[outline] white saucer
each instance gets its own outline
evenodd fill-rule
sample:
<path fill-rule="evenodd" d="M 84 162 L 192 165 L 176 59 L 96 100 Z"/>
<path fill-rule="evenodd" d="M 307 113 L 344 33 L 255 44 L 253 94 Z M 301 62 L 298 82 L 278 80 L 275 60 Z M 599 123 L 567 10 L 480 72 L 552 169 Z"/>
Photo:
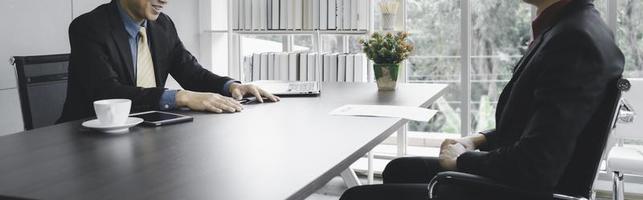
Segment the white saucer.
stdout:
<path fill-rule="evenodd" d="M 144 121 L 143 119 L 135 117 L 129 117 L 124 124 L 120 125 L 105 125 L 100 123 L 97 119 L 86 121 L 82 123 L 82 126 L 93 129 L 98 130 L 102 132 L 109 133 L 124 133 L 128 131 L 130 127 L 136 126 Z"/>

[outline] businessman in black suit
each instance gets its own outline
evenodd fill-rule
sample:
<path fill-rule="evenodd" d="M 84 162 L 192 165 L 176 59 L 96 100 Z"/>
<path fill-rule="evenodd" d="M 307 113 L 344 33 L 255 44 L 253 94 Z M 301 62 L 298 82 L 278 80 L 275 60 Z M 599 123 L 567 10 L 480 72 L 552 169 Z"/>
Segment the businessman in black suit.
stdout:
<path fill-rule="evenodd" d="M 112 2 L 98 7 L 92 11 L 76 18 L 69 27 L 71 50 L 67 96 L 62 115 L 57 122 L 64 122 L 89 117 L 94 114 L 92 102 L 100 99 L 123 98 L 132 100 L 132 111 L 159 110 L 168 110 L 180 107 L 186 107 L 194 110 L 220 113 L 225 112 L 239 112 L 243 107 L 236 101 L 247 95 L 254 95 L 261 103 L 264 96 L 272 101 L 279 101 L 278 97 L 274 96 L 255 86 L 244 84 L 227 77 L 218 76 L 203 68 L 185 48 L 179 38 L 174 24 L 170 18 L 161 12 L 169 0 L 112 0 Z M 164 88 L 168 74 L 172 75 L 185 90 L 169 90 Z"/>
<path fill-rule="evenodd" d="M 575 166 L 570 162 L 573 156 L 576 165 L 585 162 L 586 153 L 600 147 L 591 147 L 581 144 L 582 138 L 599 134 L 604 130 L 596 127 L 597 123 L 592 123 L 593 116 L 605 116 L 610 114 L 597 111 L 607 97 L 608 86 L 622 74 L 624 62 L 623 55 L 615 43 L 613 34 L 605 24 L 594 7 L 592 0 L 523 0 L 538 7 L 539 14 L 532 25 L 534 39 L 527 52 L 515 67 L 513 76 L 500 95 L 496 113 L 496 129 L 454 140 L 445 140 L 442 145 L 439 158 L 418 157 L 400 158 L 390 162 L 383 173 L 384 185 L 353 187 L 343 194 L 342 199 L 428 199 L 427 183 L 440 171 L 457 171 L 484 176 L 528 191 L 545 192 L 557 191 L 572 195 L 581 195 L 583 189 L 571 183 L 580 179 L 593 179 L 594 172 Z"/>

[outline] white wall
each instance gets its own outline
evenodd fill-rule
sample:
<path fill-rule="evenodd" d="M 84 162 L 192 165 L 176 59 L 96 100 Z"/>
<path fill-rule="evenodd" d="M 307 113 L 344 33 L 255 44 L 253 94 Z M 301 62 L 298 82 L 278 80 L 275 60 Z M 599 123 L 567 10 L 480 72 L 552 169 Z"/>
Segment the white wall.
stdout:
<path fill-rule="evenodd" d="M 3 0 L 0 9 L 0 26 L 2 30 L 0 34 L 0 109 L 4 113 L 0 118 L 0 136 L 21 131 L 23 130 L 23 126 L 19 100 L 17 93 L 14 67 L 7 62 L 11 56 L 39 55 L 65 53 L 69 53 L 68 26 L 73 18 L 91 10 L 101 4 L 109 2 L 109 0 L 60 0 L 54 1 L 32 0 Z M 177 0 L 170 1 L 165 11 L 174 21 L 178 29 L 178 33 L 186 47 L 190 51 L 198 58 L 200 57 L 199 45 L 200 39 L 199 35 L 198 0 Z M 176 83 L 172 80 L 168 80 L 168 87 L 177 88 Z"/>

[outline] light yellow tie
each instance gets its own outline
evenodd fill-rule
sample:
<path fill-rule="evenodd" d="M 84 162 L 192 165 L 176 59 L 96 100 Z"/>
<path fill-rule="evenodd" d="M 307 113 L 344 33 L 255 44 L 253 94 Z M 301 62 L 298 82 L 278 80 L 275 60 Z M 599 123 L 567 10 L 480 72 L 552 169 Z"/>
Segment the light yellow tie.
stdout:
<path fill-rule="evenodd" d="M 140 36 L 138 41 L 137 58 L 137 87 L 149 88 L 156 87 L 154 68 L 152 59 L 150 51 L 148 44 L 148 40 L 145 27 L 140 27 L 139 32 Z"/>

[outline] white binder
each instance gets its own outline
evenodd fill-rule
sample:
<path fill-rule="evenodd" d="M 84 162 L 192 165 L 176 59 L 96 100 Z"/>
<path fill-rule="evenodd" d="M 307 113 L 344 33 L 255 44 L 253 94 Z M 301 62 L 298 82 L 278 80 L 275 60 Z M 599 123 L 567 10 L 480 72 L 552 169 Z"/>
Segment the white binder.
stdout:
<path fill-rule="evenodd" d="M 307 80 L 310 81 L 316 81 L 316 77 L 315 79 L 317 64 L 316 60 L 317 56 L 317 53 L 309 53 L 308 55 L 307 74 Z"/>
<path fill-rule="evenodd" d="M 319 29 L 322 30 L 328 30 L 328 20 L 329 18 L 328 13 L 329 7 L 328 0 L 319 0 L 320 2 L 320 14 L 319 21 L 320 19 Z"/>
<path fill-rule="evenodd" d="M 301 30 L 303 27 L 303 0 L 294 0 L 294 8 L 293 6 L 294 12 L 294 29 L 297 30 Z"/>
<path fill-rule="evenodd" d="M 272 27 L 270 27 L 274 30 L 276 30 L 280 29 L 280 0 L 272 0 L 271 13 L 272 11 Z"/>
<path fill-rule="evenodd" d="M 355 58 L 354 54 L 347 54 L 346 57 L 346 82 L 355 82 L 354 79 L 355 73 L 354 62 Z"/>
<path fill-rule="evenodd" d="M 307 73 L 308 57 L 308 53 L 301 53 L 300 56 L 299 74 L 299 81 L 307 81 Z"/>
<path fill-rule="evenodd" d="M 328 30 L 335 30 L 337 27 L 337 22 L 336 24 L 337 17 L 336 10 L 337 12 L 336 0 L 327 0 L 328 2 L 328 10 L 327 14 Z"/>
<path fill-rule="evenodd" d="M 254 0 L 242 0 L 245 2 L 244 7 L 244 16 L 245 14 L 244 23 L 244 29 L 247 30 L 251 30 L 252 28 L 252 1 Z"/>
<path fill-rule="evenodd" d="M 330 78 L 331 70 L 331 60 L 332 54 L 324 54 L 323 57 L 323 76 L 322 81 L 327 82 L 328 82 L 332 79 Z"/>
<path fill-rule="evenodd" d="M 239 12 L 239 2 L 241 2 L 237 0 L 233 0 L 232 3 L 233 10 L 232 13 L 232 29 L 234 30 L 238 30 L 239 28 Z"/>
<path fill-rule="evenodd" d="M 281 0 L 279 6 L 279 29 L 283 30 L 287 29 L 288 23 L 288 4 L 289 0 Z"/>
<path fill-rule="evenodd" d="M 353 10 L 353 9 L 351 6 L 351 0 L 342 0 L 343 4 L 342 11 L 343 17 L 343 25 L 342 29 L 347 30 L 351 28 L 351 18 Z"/>
<path fill-rule="evenodd" d="M 336 53 L 332 53 L 330 57 L 330 82 L 338 82 L 338 58 L 339 54 Z"/>
<path fill-rule="evenodd" d="M 260 66 L 259 64 L 256 71 L 253 71 L 253 74 L 254 80 L 267 80 L 268 74 L 268 53 L 261 53 L 260 56 Z"/>
<path fill-rule="evenodd" d="M 260 76 L 261 58 L 261 54 L 255 53 L 252 57 L 252 61 L 249 76 L 250 80 L 260 80 Z"/>
<path fill-rule="evenodd" d="M 338 82 L 345 82 L 346 80 L 346 54 L 339 54 L 338 59 L 338 72 L 337 76 L 338 78 Z"/>
<path fill-rule="evenodd" d="M 297 70 L 299 63 L 299 54 L 297 53 L 289 53 L 288 56 L 289 61 L 288 62 L 288 81 L 297 81 L 298 75 L 298 68 Z"/>

